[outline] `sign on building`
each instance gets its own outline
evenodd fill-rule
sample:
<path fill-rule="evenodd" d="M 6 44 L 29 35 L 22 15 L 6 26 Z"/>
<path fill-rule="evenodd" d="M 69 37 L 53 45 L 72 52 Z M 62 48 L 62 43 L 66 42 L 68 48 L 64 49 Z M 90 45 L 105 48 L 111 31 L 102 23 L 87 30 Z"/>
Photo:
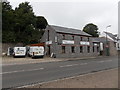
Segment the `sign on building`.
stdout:
<path fill-rule="evenodd" d="M 100 43 L 100 50 L 103 51 L 103 43 Z"/>
<path fill-rule="evenodd" d="M 74 44 L 74 41 L 70 40 L 62 40 L 62 44 Z"/>
<path fill-rule="evenodd" d="M 48 45 L 52 44 L 52 41 L 48 41 L 47 40 L 46 45 Z"/>
<path fill-rule="evenodd" d="M 98 46 L 98 44 L 96 43 L 94 43 L 94 46 Z"/>
<path fill-rule="evenodd" d="M 99 46 L 99 44 L 97 43 L 93 43 L 94 46 Z"/>
<path fill-rule="evenodd" d="M 90 45 L 90 43 L 86 41 L 80 41 L 80 44 L 83 45 Z"/>

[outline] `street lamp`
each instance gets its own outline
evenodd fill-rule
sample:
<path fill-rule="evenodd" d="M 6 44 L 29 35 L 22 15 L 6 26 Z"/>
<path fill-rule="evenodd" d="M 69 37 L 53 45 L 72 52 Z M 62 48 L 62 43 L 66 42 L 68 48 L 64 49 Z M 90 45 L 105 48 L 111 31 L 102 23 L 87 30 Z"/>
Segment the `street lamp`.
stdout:
<path fill-rule="evenodd" d="M 109 49 L 107 37 L 107 28 L 111 27 L 111 25 L 107 25 L 109 26 L 106 26 L 106 56 L 109 56 Z"/>

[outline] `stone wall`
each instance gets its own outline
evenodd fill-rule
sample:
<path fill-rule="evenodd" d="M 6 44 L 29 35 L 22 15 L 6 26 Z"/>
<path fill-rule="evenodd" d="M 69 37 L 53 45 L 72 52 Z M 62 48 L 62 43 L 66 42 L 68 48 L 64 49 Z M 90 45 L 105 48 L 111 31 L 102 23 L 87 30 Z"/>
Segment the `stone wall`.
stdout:
<path fill-rule="evenodd" d="M 8 47 L 12 47 L 12 48 L 16 46 L 16 47 L 19 46 L 23 46 L 23 44 L 21 43 L 16 43 L 18 44 L 12 43 L 2 43 L 2 53 L 7 53 Z"/>
<path fill-rule="evenodd" d="M 110 56 L 116 56 L 118 54 L 117 50 L 115 46 L 115 43 L 113 42 L 109 42 L 110 52 Z"/>

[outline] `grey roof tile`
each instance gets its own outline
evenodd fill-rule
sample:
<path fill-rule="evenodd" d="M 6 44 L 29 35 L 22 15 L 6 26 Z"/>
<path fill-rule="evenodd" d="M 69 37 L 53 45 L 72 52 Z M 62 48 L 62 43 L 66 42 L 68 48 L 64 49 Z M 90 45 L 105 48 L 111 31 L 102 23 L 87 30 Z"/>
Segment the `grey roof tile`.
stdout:
<path fill-rule="evenodd" d="M 83 31 L 76 29 L 63 27 L 60 26 L 50 25 L 56 32 L 66 33 L 73 34 L 82 35 L 87 36 L 91 36 L 91 35 L 86 33 Z"/>
<path fill-rule="evenodd" d="M 106 34 L 114 40 L 117 40 L 116 35 L 111 34 L 113 33 L 105 32 Z"/>
<path fill-rule="evenodd" d="M 97 37 L 99 38 L 94 38 L 92 39 L 94 43 L 95 42 L 106 42 L 106 37 Z M 107 41 L 114 41 L 112 40 L 108 38 L 107 37 Z"/>

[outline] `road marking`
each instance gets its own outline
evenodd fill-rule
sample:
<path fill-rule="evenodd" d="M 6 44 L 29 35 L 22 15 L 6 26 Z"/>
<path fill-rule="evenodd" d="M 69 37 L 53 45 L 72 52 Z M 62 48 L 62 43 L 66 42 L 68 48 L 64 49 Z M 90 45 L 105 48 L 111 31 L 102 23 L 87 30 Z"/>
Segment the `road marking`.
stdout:
<path fill-rule="evenodd" d="M 69 67 L 78 65 L 80 64 L 73 64 L 69 65 L 59 66 L 60 67 Z"/>
<path fill-rule="evenodd" d="M 112 60 L 108 60 L 104 61 L 98 61 L 98 63 L 109 62 L 114 61 Z"/>
<path fill-rule="evenodd" d="M 98 61 L 98 63 L 102 63 L 106 61 Z"/>
<path fill-rule="evenodd" d="M 82 63 L 79 65 L 87 65 L 89 63 Z"/>
<path fill-rule="evenodd" d="M 82 63 L 80 64 L 73 64 L 69 65 L 59 66 L 60 67 L 68 67 L 80 65 L 85 65 L 89 63 Z"/>
<path fill-rule="evenodd" d="M 39 69 L 35 69 L 23 70 L 16 71 L 6 72 L 0 73 L 0 75 L 3 74 L 7 74 L 20 72 L 33 71 L 39 70 L 43 70 L 45 68 L 37 68 Z"/>
<path fill-rule="evenodd" d="M 113 60 L 107 60 L 104 62 L 111 62 Z"/>

